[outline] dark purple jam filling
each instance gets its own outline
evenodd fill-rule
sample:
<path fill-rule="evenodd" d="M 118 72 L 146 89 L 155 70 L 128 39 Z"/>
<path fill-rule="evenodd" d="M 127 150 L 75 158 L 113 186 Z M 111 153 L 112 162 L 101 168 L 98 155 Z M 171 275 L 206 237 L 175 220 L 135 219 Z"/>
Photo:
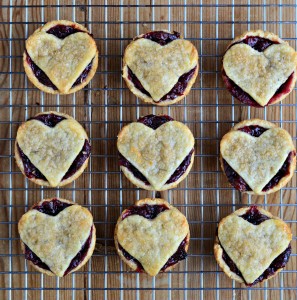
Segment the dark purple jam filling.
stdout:
<path fill-rule="evenodd" d="M 70 167 L 67 172 L 62 179 L 62 181 L 70 178 L 73 174 L 77 172 L 89 157 L 91 152 L 91 146 L 88 140 L 86 139 L 82 149 L 75 159 Z M 46 177 L 35 167 L 29 159 L 24 153 L 21 149 L 17 143 L 17 147 L 24 166 L 24 170 L 26 177 L 31 178 L 41 179 L 42 180 L 47 181 Z M 58 123 L 67 118 L 58 115 L 52 114 L 45 114 L 39 115 L 28 120 L 36 119 L 43 123 L 47 126 L 51 127 L 55 127 Z"/>
<path fill-rule="evenodd" d="M 149 205 L 145 204 L 141 206 L 130 206 L 122 216 L 122 220 L 132 215 L 139 215 L 147 219 L 153 219 L 157 217 L 161 212 L 168 210 L 168 207 L 164 205 Z M 181 243 L 178 248 L 176 252 L 172 255 L 161 269 L 161 271 L 165 271 L 169 267 L 174 265 L 180 261 L 186 259 L 187 255 L 185 248 L 188 242 L 188 238 L 186 237 Z M 132 260 L 137 266 L 136 272 L 143 272 L 144 270 L 142 264 L 136 259 L 132 256 L 119 244 L 119 248 L 126 259 L 130 261 Z"/>
<path fill-rule="evenodd" d="M 61 201 L 57 199 L 54 199 L 50 201 L 45 201 L 40 205 L 36 205 L 31 208 L 37 210 L 40 212 L 51 216 L 55 216 L 57 215 L 66 208 L 74 204 L 66 203 Z M 64 274 L 64 276 L 66 275 L 79 265 L 85 258 L 91 245 L 92 239 L 93 226 L 92 225 L 89 236 L 84 244 L 81 249 L 74 258 L 73 258 Z M 30 261 L 35 265 L 43 269 L 51 271 L 47 264 L 43 263 L 39 257 L 25 244 L 25 258 Z"/>
<path fill-rule="evenodd" d="M 255 107 L 263 107 L 257 103 L 249 94 L 244 91 L 233 81 L 228 77 L 223 69 L 222 76 L 224 81 L 227 88 L 232 95 L 244 104 Z M 248 45 L 257 51 L 262 52 L 266 49 L 273 44 L 280 44 L 276 41 L 272 41 L 261 37 L 249 36 L 243 40 L 230 45 L 229 50 L 233 46 L 240 43 L 244 43 Z M 276 101 L 283 95 L 289 93 L 291 89 L 290 88 L 294 79 L 294 71 L 283 84 L 279 88 L 274 95 L 265 106 L 272 104 Z"/>
<path fill-rule="evenodd" d="M 167 100 L 172 100 L 178 97 L 179 96 L 183 95 L 187 87 L 189 82 L 193 76 L 196 70 L 197 66 L 193 68 L 193 69 L 179 77 L 178 81 L 171 90 L 158 101 L 159 102 Z M 134 86 L 143 93 L 150 97 L 151 97 L 150 93 L 144 89 L 144 88 L 141 83 L 136 76 L 128 66 L 128 79 L 132 82 L 133 82 Z"/>
<path fill-rule="evenodd" d="M 57 215 L 66 208 L 73 205 L 74 204 L 63 202 L 57 199 L 54 199 L 50 201 L 45 201 L 40 205 L 36 205 L 31 208 L 34 209 L 40 212 L 51 216 L 55 216 Z"/>
<path fill-rule="evenodd" d="M 54 127 L 63 120 L 66 119 L 65 117 L 51 113 L 49 114 L 41 114 L 37 116 L 33 117 L 27 120 L 38 120 L 43 123 L 47 126 L 52 128 Z"/>
<path fill-rule="evenodd" d="M 58 90 L 58 88 L 56 87 L 45 73 L 45 72 L 40 69 L 34 62 L 29 55 L 27 51 L 26 52 L 26 60 L 28 64 L 29 65 L 38 81 L 44 85 L 53 89 L 54 90 Z M 68 26 L 64 25 L 60 24 L 62 25 L 57 25 L 48 30 L 47 33 L 52 34 L 57 37 L 61 39 L 63 39 L 72 34 L 79 32 L 85 32 L 73 26 Z M 72 86 L 72 88 L 80 84 L 85 81 L 92 67 L 93 59 L 77 79 Z"/>
<path fill-rule="evenodd" d="M 162 46 L 166 45 L 171 42 L 175 40 L 180 38 L 180 33 L 173 31 L 173 33 L 170 33 L 162 31 L 154 31 L 145 34 L 141 37 L 135 39 L 146 38 L 144 39 L 149 39 L 161 45 Z"/>
<path fill-rule="evenodd" d="M 276 258 L 273 261 L 270 265 L 269 268 L 265 270 L 261 276 L 256 279 L 253 283 L 248 284 L 245 282 L 247 286 L 252 286 L 270 277 L 286 265 L 289 259 L 291 252 L 291 245 L 289 244 L 288 248 Z M 258 210 L 256 206 L 251 206 L 249 210 L 244 214 L 240 216 L 250 223 L 255 224 L 253 225 L 258 225 L 265 221 L 270 219 L 268 216 L 264 215 Z M 226 263 L 229 267 L 231 271 L 241 277 L 245 281 L 240 271 L 232 260 L 225 251 L 221 245 L 223 251 L 222 258 Z"/>
<path fill-rule="evenodd" d="M 63 39 L 67 37 L 72 34 L 79 32 L 84 32 L 84 31 L 74 26 L 70 26 L 64 25 L 60 24 L 62 25 L 57 25 L 51 28 L 47 31 L 48 34 L 52 34 L 58 38 L 61 39 Z"/>
<path fill-rule="evenodd" d="M 164 205 L 151 205 L 145 204 L 141 206 L 136 206 L 136 205 L 129 207 L 126 211 L 122 216 L 122 220 L 123 220 L 132 215 L 139 215 L 147 219 L 153 219 L 157 217 L 160 213 L 166 210 L 168 210 L 168 207 Z"/>
<path fill-rule="evenodd" d="M 144 117 L 139 118 L 137 121 L 155 130 L 162 125 L 170 121 L 173 121 L 174 119 L 166 115 L 161 115 L 159 116 L 151 114 Z M 192 155 L 194 151 L 194 149 L 192 149 L 179 166 L 171 176 L 166 183 L 167 185 L 176 181 L 185 173 L 191 162 Z M 150 185 L 149 181 L 146 178 L 142 173 L 127 160 L 124 156 L 119 153 L 119 162 L 120 166 L 124 166 L 125 167 L 131 172 L 132 172 L 135 177 L 145 183 L 145 185 Z"/>
<path fill-rule="evenodd" d="M 230 184 L 238 190 L 242 192 L 251 191 L 251 189 L 245 181 L 227 162 L 227 161 L 223 159 L 224 170 Z M 284 163 L 280 169 L 277 173 L 263 189 L 262 191 L 265 192 L 271 189 L 277 185 L 282 178 L 290 174 L 290 166 L 293 160 L 296 155 L 295 151 L 291 151 L 288 155 Z M 267 129 L 257 125 L 249 125 L 251 126 L 246 126 L 239 129 L 238 130 L 245 132 L 255 137 L 258 137 L 267 130 Z"/>
<path fill-rule="evenodd" d="M 242 218 L 250 223 L 254 225 L 258 225 L 265 221 L 270 219 L 268 216 L 264 215 L 258 210 L 257 206 L 253 205 L 252 205 L 246 213 L 240 216 Z"/>

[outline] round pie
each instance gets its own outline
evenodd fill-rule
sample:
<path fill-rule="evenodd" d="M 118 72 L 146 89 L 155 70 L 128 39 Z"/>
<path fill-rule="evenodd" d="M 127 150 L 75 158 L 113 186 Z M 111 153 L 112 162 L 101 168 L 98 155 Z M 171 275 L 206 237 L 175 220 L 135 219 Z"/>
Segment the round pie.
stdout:
<path fill-rule="evenodd" d="M 15 158 L 18 166 L 24 175 L 30 180 L 39 185 L 55 187 L 68 184 L 78 178 L 87 166 L 91 150 L 91 146 L 87 134 L 81 125 L 69 115 L 52 111 L 40 113 L 23 123 L 18 130 L 15 145 Z"/>
<path fill-rule="evenodd" d="M 184 98 L 189 92 L 197 76 L 199 67 L 198 64 L 198 52 L 194 45 L 190 42 L 182 38 L 178 32 L 160 31 L 153 31 L 137 36 L 127 47 L 124 54 L 123 63 L 123 76 L 130 90 L 138 97 L 146 102 L 161 106 L 166 106 L 177 102 Z"/>
<path fill-rule="evenodd" d="M 270 122 L 258 119 L 244 120 L 235 126 L 222 138 L 220 145 L 220 151 L 221 155 L 220 159 L 222 169 L 227 177 L 230 184 L 238 190 L 250 194 L 262 195 L 275 192 L 287 184 L 292 177 L 296 167 L 296 151 L 290 135 L 287 131 Z"/>
<path fill-rule="evenodd" d="M 79 269 L 87 262 L 93 253 L 96 241 L 96 230 L 93 221 L 92 215 L 89 210 L 68 200 L 57 198 L 43 200 L 36 204 L 26 213 L 21 218 L 18 224 L 18 229 L 21 240 L 21 244 L 25 257 L 34 268 L 41 272 L 51 276 L 57 276 L 62 277 Z"/>
<path fill-rule="evenodd" d="M 266 280 L 274 276 L 284 268 L 288 261 L 291 253 L 291 246 L 292 234 L 290 229 L 287 224 L 264 209 L 254 206 L 239 209 L 230 215 L 221 220 L 218 227 L 214 248 L 214 255 L 219 265 L 228 276 L 233 279 L 248 286 L 252 286 L 258 283 Z"/>
<path fill-rule="evenodd" d="M 90 32 L 83 26 L 74 22 L 63 20 L 57 20 L 46 23 L 43 27 L 37 29 L 26 41 L 26 48 L 23 55 L 23 62 L 26 74 L 30 80 L 36 87 L 45 92 L 53 94 L 68 94 L 73 93 L 81 89 L 88 84 L 95 74 L 98 64 L 98 52 L 96 44 Z"/>
<path fill-rule="evenodd" d="M 119 160 L 120 168 L 128 179 L 137 186 L 143 189 L 161 191 L 170 189 L 178 185 L 188 174 L 193 164 L 194 158 L 194 138 L 189 128 L 183 124 L 166 115 L 148 115 L 138 119 L 137 122 L 131 123 L 123 128 L 118 135 L 117 146 L 120 158 Z"/>
<path fill-rule="evenodd" d="M 259 30 L 249 31 L 234 39 L 228 47 L 223 58 L 223 63 L 222 74 L 225 85 L 231 94 L 240 101 L 245 104 L 256 107 L 264 107 L 278 102 L 282 100 L 291 92 L 295 85 L 296 80 L 297 54 L 294 49 L 276 35 L 272 33 Z"/>
<path fill-rule="evenodd" d="M 177 209 L 162 199 L 146 199 L 137 201 L 134 205 L 123 211 L 117 222 L 115 230 L 115 245 L 118 253 L 122 260 L 133 270 L 139 272 L 145 272 L 151 276 L 155 276 L 160 272 L 165 272 L 176 266 L 178 262 L 186 258 L 189 245 L 190 234 L 189 227 L 186 217 Z"/>

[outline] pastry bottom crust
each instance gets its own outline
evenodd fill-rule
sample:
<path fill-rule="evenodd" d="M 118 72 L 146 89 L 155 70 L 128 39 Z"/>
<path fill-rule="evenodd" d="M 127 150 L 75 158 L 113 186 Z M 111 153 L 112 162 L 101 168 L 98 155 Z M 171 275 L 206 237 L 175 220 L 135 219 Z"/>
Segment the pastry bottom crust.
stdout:
<path fill-rule="evenodd" d="M 85 257 L 81 263 L 76 267 L 69 272 L 66 276 L 69 274 L 74 272 L 81 268 L 84 264 L 85 265 L 92 255 L 94 251 L 96 243 L 96 228 L 93 223 L 92 228 L 92 237 L 90 245 L 87 253 Z M 30 260 L 26 260 L 29 264 L 30 265 L 38 271 L 47 275 L 52 276 L 57 276 L 49 270 L 43 269 L 36 265 L 31 261 Z M 65 199 L 57 198 L 59 200 L 66 203 L 73 204 L 78 204 L 76 203 Z M 53 199 L 45 199 L 39 202 L 34 205 L 33 205 L 31 209 L 36 205 L 40 205 L 44 202 L 46 201 L 50 201 Z M 21 240 L 21 248 L 23 253 L 25 254 L 25 245 Z"/>
<path fill-rule="evenodd" d="M 120 166 L 120 168 L 125 175 L 132 183 L 138 187 L 143 189 L 148 190 L 154 191 L 155 190 L 151 185 L 147 185 L 142 181 L 134 176 L 134 174 L 127 168 L 123 166 Z M 193 151 L 191 158 L 190 164 L 189 165 L 185 172 L 179 179 L 172 183 L 168 184 L 166 184 L 160 189 L 157 191 L 163 191 L 174 188 L 183 180 L 186 178 L 192 167 L 194 160 L 194 158 L 195 152 Z"/>
<path fill-rule="evenodd" d="M 134 271 L 137 271 L 138 267 L 138 265 L 132 260 L 128 260 L 123 254 L 120 248 L 119 249 L 119 244 L 117 236 L 118 229 L 118 224 L 122 219 L 122 214 L 126 211 L 124 210 L 121 215 L 118 219 L 114 234 L 114 238 L 116 250 L 121 259 Z M 162 199 L 158 198 L 153 199 L 148 198 L 141 200 L 137 201 L 134 205 L 141 206 L 146 204 L 151 205 L 163 205 L 169 208 L 170 210 L 171 205 L 166 201 Z M 189 231 L 185 238 L 186 239 L 185 250 L 187 253 L 188 251 L 190 239 L 190 231 Z M 163 271 L 166 272 L 174 268 L 180 261 L 177 262 L 177 263 L 168 267 Z M 144 269 L 141 272 L 146 273 Z"/>
<path fill-rule="evenodd" d="M 122 75 L 129 89 L 130 89 L 132 93 L 145 102 L 153 104 L 159 106 L 167 106 L 176 103 L 180 101 L 185 97 L 187 96 L 191 89 L 191 88 L 195 81 L 198 74 L 199 69 L 199 65 L 197 64 L 195 71 L 186 88 L 183 94 L 184 95 L 179 96 L 174 99 L 170 99 L 162 101 L 156 102 L 149 96 L 143 93 L 137 88 L 135 86 L 133 82 L 129 79 L 128 70 L 128 66 L 124 64 L 123 71 L 123 75 Z"/>

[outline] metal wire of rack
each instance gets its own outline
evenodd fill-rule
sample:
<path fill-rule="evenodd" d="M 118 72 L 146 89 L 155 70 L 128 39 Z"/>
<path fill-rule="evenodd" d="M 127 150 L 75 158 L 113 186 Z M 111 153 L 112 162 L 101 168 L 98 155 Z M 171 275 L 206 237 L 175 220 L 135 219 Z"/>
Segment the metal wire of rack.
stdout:
<path fill-rule="evenodd" d="M 262 118 L 279 124 L 290 132 L 295 140 L 297 115 L 295 91 L 281 103 L 264 109 L 245 107 L 231 97 L 224 87 L 220 78 L 221 58 L 228 43 L 237 35 L 246 30 L 259 28 L 277 33 L 295 48 L 297 36 L 297 9 L 295 1 L 239 1 L 231 0 L 193 1 L 189 0 L 143 1 L 96 1 L 92 0 L 46 1 L 22 1 L 4 0 L 1 5 L 0 34 L 0 63 L 0 209 L 0 299 L 263 299 L 297 299 L 296 276 L 297 272 L 296 237 L 297 218 L 296 213 L 296 177 L 281 191 L 265 197 L 254 197 L 241 195 L 229 186 L 220 169 L 218 158 L 220 138 L 232 125 L 241 120 L 254 117 Z M 188 258 L 171 272 L 153 278 L 132 272 L 120 261 L 113 248 L 113 233 L 115 222 L 122 209 L 145 197 L 155 197 L 154 193 L 137 189 L 122 176 L 117 165 L 116 136 L 122 126 L 148 113 L 165 113 L 187 124 L 193 132 L 196 140 L 195 164 L 187 179 L 174 190 L 163 192 L 161 196 L 179 208 L 188 218 L 191 231 L 191 244 Z M 235 209 L 256 202 L 290 224 L 294 237 L 292 243 L 293 254 L 288 265 L 282 273 L 269 281 L 249 289 L 228 279 L 218 268 L 213 257 L 212 248 L 217 222 Z M 77 272 L 61 279 L 48 277 L 38 273 L 28 266 L 20 250 L 17 223 L 22 214 L 34 203 L 42 199 L 56 196 L 66 198 L 86 206 L 92 211 L 97 231 L 97 244 L 95 253 L 86 266 Z M 121 57 L 125 47 L 133 37 L 150 29 L 166 29 L 179 31 L 197 46 L 200 57 L 200 77 L 185 100 L 168 108 L 153 107 L 138 100 L 129 92 L 121 77 Z M 56 109 L 74 116 L 88 131 L 92 145 L 92 154 L 88 168 L 76 182 L 60 189 L 41 188 L 25 180 L 15 164 L 13 149 L 16 131 L 20 123 L 38 112 Z M 42 93 L 29 83 L 22 68 L 22 55 L 25 40 L 36 28 L 53 19 L 68 19 L 84 24 L 93 33 L 100 52 L 100 63 L 95 77 L 85 89 L 73 95 L 55 96 Z"/>

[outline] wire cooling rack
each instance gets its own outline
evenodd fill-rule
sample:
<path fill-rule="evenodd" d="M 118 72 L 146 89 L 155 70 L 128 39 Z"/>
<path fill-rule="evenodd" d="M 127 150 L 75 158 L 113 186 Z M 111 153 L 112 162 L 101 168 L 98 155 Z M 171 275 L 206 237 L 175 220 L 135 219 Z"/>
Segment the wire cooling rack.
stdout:
<path fill-rule="evenodd" d="M 259 117 L 276 123 L 288 130 L 296 141 L 296 104 L 295 91 L 281 103 L 264 109 L 249 108 L 234 100 L 225 89 L 220 76 L 221 58 L 225 48 L 232 38 L 246 30 L 258 28 L 275 32 L 296 48 L 297 14 L 296 1 L 237 1 L 233 0 L 135 1 L 93 1 L 89 0 L 71 1 L 4 1 L 1 6 L 0 21 L 1 42 L 0 55 L 0 277 L 0 299 L 297 299 L 296 276 L 297 272 L 296 245 L 296 177 L 281 191 L 266 197 L 254 197 L 241 195 L 229 186 L 219 167 L 218 155 L 220 138 L 237 122 L 246 118 Z M 178 207 L 188 218 L 191 231 L 191 242 L 188 259 L 182 262 L 170 273 L 161 274 L 154 278 L 131 272 L 116 255 L 113 242 L 113 232 L 116 221 L 122 209 L 145 197 L 153 197 L 154 193 L 136 189 L 120 172 L 117 164 L 116 135 L 123 125 L 149 113 L 165 113 L 188 125 L 196 138 L 195 163 L 189 176 L 174 190 L 162 193 L 162 197 Z M 253 288 L 247 288 L 229 279 L 220 271 L 215 262 L 212 249 L 217 223 L 220 219 L 238 208 L 251 203 L 257 203 L 289 223 L 293 231 L 292 256 L 285 270 L 278 276 Z M 92 211 L 97 231 L 97 244 L 95 253 L 86 266 L 77 272 L 61 279 L 40 274 L 28 266 L 21 252 L 17 223 L 22 214 L 34 203 L 42 199 L 57 196 L 65 198 L 86 206 Z M 154 107 L 139 101 L 128 90 L 121 77 L 121 58 L 125 47 L 134 36 L 152 29 L 166 29 L 179 31 L 197 46 L 200 56 L 200 74 L 188 97 L 177 104 L 167 108 Z M 40 111 L 57 110 L 74 116 L 88 131 L 92 144 L 92 155 L 88 168 L 76 182 L 60 189 L 41 188 L 24 179 L 14 161 L 13 149 L 16 131 L 21 122 Z M 85 89 L 73 95 L 57 96 L 45 94 L 36 89 L 26 78 L 22 65 L 22 56 L 25 40 L 36 28 L 53 19 L 68 19 L 82 23 L 94 34 L 100 53 L 100 63 L 95 77 Z"/>

